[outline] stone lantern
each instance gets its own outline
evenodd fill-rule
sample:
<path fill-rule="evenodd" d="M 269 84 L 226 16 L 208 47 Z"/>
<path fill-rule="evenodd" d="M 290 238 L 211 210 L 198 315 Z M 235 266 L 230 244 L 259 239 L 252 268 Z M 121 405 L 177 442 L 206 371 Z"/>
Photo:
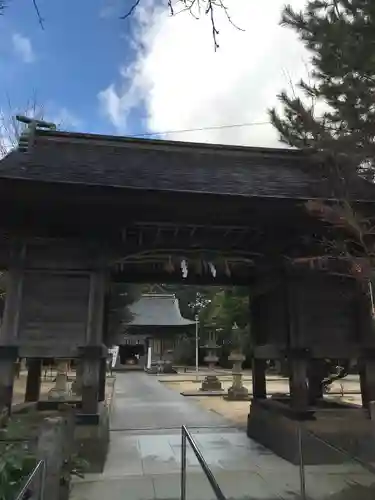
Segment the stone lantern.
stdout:
<path fill-rule="evenodd" d="M 64 400 L 69 397 L 69 393 L 67 385 L 68 360 L 64 359 L 57 360 L 57 365 L 56 369 L 57 373 L 55 381 L 55 386 L 49 391 L 48 395 L 48 399 L 53 400 Z"/>
<path fill-rule="evenodd" d="M 233 362 L 232 375 L 233 379 L 232 386 L 228 390 L 226 398 L 230 400 L 247 400 L 249 396 L 247 388 L 243 386 L 242 381 L 242 364 L 245 359 L 242 348 L 242 337 L 243 333 L 235 323 L 232 330 L 232 338 L 233 348 L 229 357 L 228 356 L 228 360 Z"/>
<path fill-rule="evenodd" d="M 221 347 L 216 344 L 216 338 L 215 331 L 209 331 L 209 340 L 207 345 L 203 346 L 207 351 L 207 355 L 205 356 L 204 361 L 208 363 L 209 370 L 213 371 L 215 366 L 219 359 L 217 355 L 217 351 Z M 200 390 L 205 391 L 221 391 L 222 387 L 221 383 L 216 375 L 208 374 L 202 382 Z"/>
<path fill-rule="evenodd" d="M 164 361 L 162 369 L 163 373 L 169 374 L 176 373 L 178 372 L 173 368 L 174 353 L 173 349 L 168 349 L 165 353 L 163 357 L 164 357 Z"/>

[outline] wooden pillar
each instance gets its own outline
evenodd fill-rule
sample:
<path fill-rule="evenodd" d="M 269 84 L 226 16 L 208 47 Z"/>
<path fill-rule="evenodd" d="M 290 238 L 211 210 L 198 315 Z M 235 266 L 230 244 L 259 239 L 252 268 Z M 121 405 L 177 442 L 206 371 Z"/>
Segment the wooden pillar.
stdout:
<path fill-rule="evenodd" d="M 299 412 L 303 412 L 307 410 L 309 406 L 309 395 L 307 371 L 308 367 L 308 360 L 301 351 L 293 351 L 290 361 L 290 378 L 289 382 L 290 386 L 291 406 L 293 409 Z"/>
<path fill-rule="evenodd" d="M 23 261 L 25 249 L 22 245 L 17 248 L 13 248 L 12 260 L 6 275 L 6 293 L 5 304 L 1 328 L 0 329 L 0 411 L 5 408 L 10 412 L 12 403 L 14 379 L 15 375 L 15 365 L 18 355 L 18 351 L 17 344 L 20 312 L 22 297 L 23 271 Z"/>
<path fill-rule="evenodd" d="M 366 357 L 361 360 L 360 367 L 360 383 L 362 399 L 362 406 L 365 408 L 369 408 L 369 404 L 371 401 L 375 401 L 375 352 L 369 349 L 366 353 Z"/>
<path fill-rule="evenodd" d="M 265 343 L 265 333 L 263 329 L 264 319 L 262 316 L 262 309 L 260 306 L 260 301 L 265 297 L 255 297 L 249 299 L 250 312 L 251 316 L 251 329 L 254 342 L 254 347 L 259 346 Z M 266 388 L 266 360 L 253 357 L 252 364 L 252 381 L 253 399 L 264 399 L 267 397 Z"/>
<path fill-rule="evenodd" d="M 312 359 L 310 362 L 308 377 L 309 405 L 315 405 L 318 399 L 322 399 L 323 395 L 323 384 L 322 384 L 324 376 L 323 372 L 324 366 L 324 361 L 319 359 Z"/>
<path fill-rule="evenodd" d="M 308 375 L 310 361 L 308 351 L 305 347 L 306 340 L 304 334 L 303 328 L 301 326 L 301 315 L 303 311 L 300 306 L 299 287 L 304 286 L 309 286 L 308 282 L 305 284 L 301 275 L 289 273 L 285 273 L 284 279 L 287 318 L 289 333 L 289 353 L 288 353 L 290 372 L 289 379 L 291 408 L 299 412 L 304 412 L 308 410 L 309 406 L 309 398 Z"/>
<path fill-rule="evenodd" d="M 96 414 L 98 410 L 99 394 L 99 381 L 100 359 L 101 348 L 98 346 L 86 346 L 83 358 L 82 389 L 82 411 L 86 414 Z"/>
<path fill-rule="evenodd" d="M 252 366 L 252 379 L 253 399 L 264 399 L 267 397 L 266 384 L 266 360 L 258 359 L 254 358 Z"/>
<path fill-rule="evenodd" d="M 3 409 L 7 409 L 10 414 L 13 396 L 13 390 L 15 374 L 15 362 L 17 358 L 17 348 L 13 346 L 8 346 L 0 345 L 0 413 Z"/>
<path fill-rule="evenodd" d="M 26 386 L 25 398 L 25 402 L 36 402 L 39 400 L 41 383 L 41 376 L 42 360 L 39 358 L 28 359 L 28 372 Z"/>
<path fill-rule="evenodd" d="M 106 367 L 107 363 L 106 358 L 102 357 L 100 362 L 99 383 L 99 395 L 98 399 L 100 403 L 101 402 L 105 401 L 106 381 Z"/>
<path fill-rule="evenodd" d="M 103 336 L 104 314 L 104 308 L 106 285 L 106 279 L 104 271 L 96 270 L 91 273 L 88 309 L 87 329 L 86 334 L 86 346 L 82 349 L 84 350 L 82 362 L 82 413 L 95 414 L 98 410 L 101 360 L 103 356 Z"/>
<path fill-rule="evenodd" d="M 368 407 L 369 399 L 367 395 L 367 394 L 366 371 L 364 367 L 364 365 L 363 360 L 359 360 L 358 365 L 359 365 L 359 369 L 360 387 L 361 393 L 362 407 L 364 408 Z"/>
<path fill-rule="evenodd" d="M 370 401 L 375 401 L 375 322 L 372 316 L 372 304 L 370 292 L 370 286 L 366 290 L 360 289 L 358 296 L 358 321 L 357 328 L 359 332 L 360 341 L 362 349 L 362 355 L 358 361 L 359 369 L 361 394 L 362 398 L 362 407 L 369 408 Z"/>

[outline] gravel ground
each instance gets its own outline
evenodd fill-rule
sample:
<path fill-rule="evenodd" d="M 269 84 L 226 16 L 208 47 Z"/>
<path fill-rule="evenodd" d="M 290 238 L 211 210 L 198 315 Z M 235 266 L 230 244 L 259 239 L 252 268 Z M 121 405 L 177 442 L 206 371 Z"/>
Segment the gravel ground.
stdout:
<path fill-rule="evenodd" d="M 186 396 L 204 408 L 222 416 L 236 425 L 240 427 L 246 427 L 247 419 L 251 403 L 247 401 L 227 401 L 221 396 Z M 160 378 L 160 382 L 171 389 L 180 393 L 186 391 L 198 391 L 202 382 L 193 380 L 175 381 L 166 381 Z M 361 405 L 361 396 L 358 394 L 345 395 L 345 389 L 350 390 L 359 390 L 359 382 L 355 379 L 348 380 L 343 383 L 344 389 L 344 397 L 336 395 L 328 396 L 331 399 L 337 399 L 354 404 Z M 288 384 L 286 379 L 278 379 L 273 378 L 267 380 L 268 391 L 271 393 L 288 391 Z M 225 393 L 231 385 L 231 381 L 226 377 L 219 376 Z M 245 379 L 244 385 L 251 393 L 252 385 L 251 380 Z M 332 390 L 340 391 L 340 384 L 335 383 Z"/>

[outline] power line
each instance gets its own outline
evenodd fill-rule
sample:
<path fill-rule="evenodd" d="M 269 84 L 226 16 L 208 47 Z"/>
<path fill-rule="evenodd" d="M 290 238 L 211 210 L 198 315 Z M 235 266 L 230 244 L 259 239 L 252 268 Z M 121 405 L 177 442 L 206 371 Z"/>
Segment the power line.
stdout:
<path fill-rule="evenodd" d="M 145 133 L 133 134 L 130 136 L 137 137 L 146 137 L 173 134 L 192 132 L 202 131 L 223 129 L 234 128 L 246 127 L 267 125 L 271 122 L 266 121 L 264 122 L 255 122 L 236 124 L 225 125 L 206 127 L 188 129 L 172 130 L 161 132 L 149 132 Z"/>

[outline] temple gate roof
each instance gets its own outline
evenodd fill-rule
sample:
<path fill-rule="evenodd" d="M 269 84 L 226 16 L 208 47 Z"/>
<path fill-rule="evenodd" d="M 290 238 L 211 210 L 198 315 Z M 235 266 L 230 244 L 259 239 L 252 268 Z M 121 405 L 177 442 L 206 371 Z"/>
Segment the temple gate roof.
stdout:
<path fill-rule="evenodd" d="M 138 327 L 147 326 L 165 326 L 169 327 L 188 326 L 196 323 L 181 316 L 178 300 L 173 294 L 144 294 L 138 301 L 130 305 L 129 308 L 130 312 L 134 315 L 132 320 L 129 325 Z"/>

